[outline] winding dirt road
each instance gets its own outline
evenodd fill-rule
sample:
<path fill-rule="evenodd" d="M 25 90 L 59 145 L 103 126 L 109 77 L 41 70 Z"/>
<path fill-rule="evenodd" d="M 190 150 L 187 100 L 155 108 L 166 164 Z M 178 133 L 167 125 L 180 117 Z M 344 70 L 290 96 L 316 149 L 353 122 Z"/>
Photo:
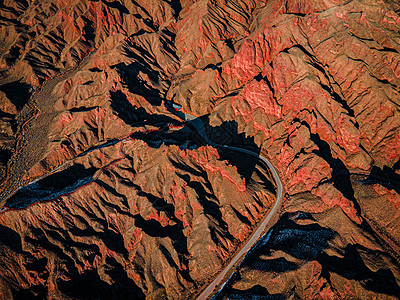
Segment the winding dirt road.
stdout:
<path fill-rule="evenodd" d="M 185 113 L 185 118 L 197 131 L 206 142 L 212 146 L 219 148 L 227 149 L 247 154 L 258 159 L 266 165 L 271 171 L 277 186 L 277 198 L 275 203 L 268 215 L 264 217 L 258 228 L 254 231 L 252 236 L 236 255 L 232 259 L 230 262 L 218 275 L 203 291 L 197 298 L 197 300 L 206 300 L 213 294 L 219 285 L 221 290 L 223 286 L 229 279 L 228 275 L 232 274 L 238 263 L 243 261 L 246 254 L 250 251 L 260 238 L 264 232 L 273 215 L 275 214 L 282 201 L 283 195 L 283 185 L 275 168 L 268 159 L 256 153 L 249 150 L 237 147 L 217 144 L 213 142 L 207 137 L 203 123 L 200 119 Z"/>
<path fill-rule="evenodd" d="M 183 119 L 196 130 L 206 143 L 216 148 L 231 150 L 243 153 L 256 158 L 266 165 L 271 171 L 277 186 L 277 198 L 275 203 L 270 212 L 266 215 L 245 245 L 243 245 L 239 252 L 232 258 L 230 262 L 216 277 L 202 292 L 197 298 L 197 300 L 203 300 L 207 299 L 216 292 L 216 288 L 219 287 L 219 291 L 229 279 L 229 275 L 233 273 L 236 266 L 243 261 L 246 255 L 254 246 L 263 234 L 267 226 L 281 204 L 283 196 L 283 186 L 277 171 L 268 159 L 256 153 L 246 149 L 232 146 L 217 144 L 210 140 L 206 134 L 204 125 L 201 119 L 192 115 L 180 112 L 176 114 Z M 62 165 L 38 179 L 28 184 L 29 185 L 38 181 L 56 172 Z M 23 186 L 7 197 L 8 198 L 18 190 L 25 187 Z M 119 142 L 123 141 L 128 138 L 120 139 Z M 107 146 L 111 143 L 106 143 L 102 146 Z M 87 151 L 78 156 L 85 154 L 91 151 Z M 8 209 L 2 209 L 0 213 Z"/>

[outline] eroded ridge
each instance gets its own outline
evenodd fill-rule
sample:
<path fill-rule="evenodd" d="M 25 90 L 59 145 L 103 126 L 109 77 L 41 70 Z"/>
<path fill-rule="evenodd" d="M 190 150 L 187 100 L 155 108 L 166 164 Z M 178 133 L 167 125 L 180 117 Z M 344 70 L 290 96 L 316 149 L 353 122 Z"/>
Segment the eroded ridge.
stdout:
<path fill-rule="evenodd" d="M 285 187 L 285 199 L 278 213 L 279 219 L 222 290 L 220 296 L 235 299 L 268 296 L 279 298 L 399 298 L 399 156 L 400 150 L 399 85 L 399 6 L 393 1 L 300 1 L 296 0 L 140 1 L 29 1 L 15 0 L 0 3 L 0 166 L 2 209 L 0 216 L 0 292 L 6 299 L 53 298 L 59 299 L 94 298 L 182 299 L 195 298 L 212 277 L 224 268 L 275 202 L 277 188 L 271 172 L 259 165 L 257 158 L 214 147 L 169 109 L 167 103 L 174 102 L 177 109 L 201 118 L 206 136 L 212 143 L 246 149 L 270 160 Z"/>

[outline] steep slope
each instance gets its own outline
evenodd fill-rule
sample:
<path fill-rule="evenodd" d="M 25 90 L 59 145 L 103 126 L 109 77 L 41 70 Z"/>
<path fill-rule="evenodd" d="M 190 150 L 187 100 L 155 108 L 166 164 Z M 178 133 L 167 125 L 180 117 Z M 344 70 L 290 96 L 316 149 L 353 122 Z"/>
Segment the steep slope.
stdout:
<path fill-rule="evenodd" d="M 278 220 L 222 291 L 220 297 L 239 299 L 260 296 L 315 298 L 400 297 L 398 216 L 400 133 L 399 18 L 396 3 L 377 1 L 219 0 L 215 1 L 30 1 L 5 1 L 0 5 L 1 31 L 0 117 L 1 121 L 0 158 L 2 177 L 1 191 L 3 211 L 0 215 L 0 289 L 4 298 L 119 299 L 130 297 L 153 299 L 193 299 L 233 255 L 275 201 L 275 184 L 269 171 L 255 159 L 208 145 L 190 126 L 168 110 L 166 103 L 171 100 L 203 121 L 208 137 L 216 143 L 245 147 L 270 159 L 280 174 L 286 193 Z"/>

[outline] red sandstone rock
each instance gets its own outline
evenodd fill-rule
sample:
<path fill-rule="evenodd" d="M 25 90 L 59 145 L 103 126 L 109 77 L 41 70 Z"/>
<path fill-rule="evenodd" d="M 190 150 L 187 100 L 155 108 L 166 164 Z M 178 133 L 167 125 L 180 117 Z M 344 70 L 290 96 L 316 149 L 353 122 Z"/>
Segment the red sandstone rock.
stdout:
<path fill-rule="evenodd" d="M 243 299 L 270 294 L 305 299 L 400 298 L 399 276 L 399 159 L 400 147 L 399 88 L 400 84 L 399 5 L 390 1 L 303 1 L 297 0 L 251 1 L 54 1 L 40 2 L 6 1 L 0 5 L 0 168 L 2 205 L 9 210 L 0 213 L 0 293 L 4 299 L 52 298 L 59 299 L 113 298 L 182 299 L 194 298 L 243 243 L 274 202 L 275 184 L 268 170 L 246 155 L 222 151 L 207 144 L 164 105 L 171 100 L 193 115 L 202 116 L 207 134 L 213 142 L 252 149 L 271 160 L 278 170 L 285 189 L 284 203 L 269 233 L 234 275 L 222 292 L 222 297 Z M 16 188 L 38 179 L 34 183 L 10 196 Z"/>

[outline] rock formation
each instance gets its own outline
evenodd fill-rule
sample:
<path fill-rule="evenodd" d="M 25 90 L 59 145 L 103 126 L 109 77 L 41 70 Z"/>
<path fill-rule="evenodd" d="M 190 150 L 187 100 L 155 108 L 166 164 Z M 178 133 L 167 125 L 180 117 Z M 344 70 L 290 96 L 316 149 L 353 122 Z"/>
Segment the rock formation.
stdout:
<path fill-rule="evenodd" d="M 166 103 L 172 101 L 203 121 L 209 138 L 214 142 L 249 149 L 269 159 L 277 169 L 285 188 L 285 200 L 271 227 L 217 297 L 233 299 L 252 299 L 263 296 L 279 299 L 396 299 L 400 297 L 400 160 L 400 5 L 393 1 L 369 0 L 315 0 L 167 0 L 63 1 L 5 0 L 0 3 L 0 169 L 2 209 L 0 216 L 0 299 L 193 299 L 236 252 L 274 203 L 276 186 L 269 170 L 252 157 L 208 145 L 191 127 L 168 109 Z"/>

